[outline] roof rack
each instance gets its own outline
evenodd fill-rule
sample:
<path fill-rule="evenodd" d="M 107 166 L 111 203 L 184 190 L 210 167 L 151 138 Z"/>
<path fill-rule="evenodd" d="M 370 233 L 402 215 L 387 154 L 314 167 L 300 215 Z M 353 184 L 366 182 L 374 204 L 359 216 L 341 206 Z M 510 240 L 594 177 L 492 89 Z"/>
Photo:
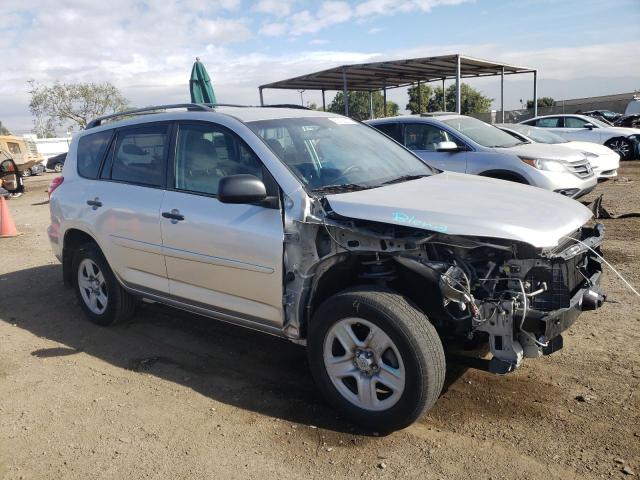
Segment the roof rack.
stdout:
<path fill-rule="evenodd" d="M 189 110 L 193 110 L 209 112 L 213 111 L 212 105 L 193 103 L 185 103 L 183 104 L 176 104 L 153 106 L 127 111 L 112 114 L 99 117 L 89 122 L 85 128 L 88 129 L 102 125 L 105 120 L 135 115 L 159 113 L 158 110 L 168 110 L 172 109 L 185 108 Z"/>
<path fill-rule="evenodd" d="M 143 115 L 159 113 L 160 110 L 164 111 L 172 109 L 176 109 L 183 108 L 192 111 L 213 112 L 215 107 L 247 107 L 262 108 L 259 106 L 252 106 L 236 104 L 216 103 L 185 103 L 181 104 L 175 104 L 152 106 L 139 109 L 131 110 L 98 117 L 90 121 L 85 128 L 87 130 L 101 125 L 107 120 L 130 116 Z M 310 110 L 309 108 L 301 105 L 293 104 L 274 104 L 272 105 L 264 105 L 264 107 L 271 108 L 290 108 Z"/>

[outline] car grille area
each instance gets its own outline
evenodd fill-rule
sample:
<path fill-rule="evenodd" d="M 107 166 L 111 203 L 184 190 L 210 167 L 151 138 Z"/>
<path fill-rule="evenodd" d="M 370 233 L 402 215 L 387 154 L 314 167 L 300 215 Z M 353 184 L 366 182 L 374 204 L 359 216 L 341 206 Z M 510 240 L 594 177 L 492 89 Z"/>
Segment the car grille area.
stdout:
<path fill-rule="evenodd" d="M 572 173 L 580 178 L 588 178 L 594 175 L 593 169 L 588 161 L 581 161 L 578 162 L 567 164 L 567 169 Z"/>

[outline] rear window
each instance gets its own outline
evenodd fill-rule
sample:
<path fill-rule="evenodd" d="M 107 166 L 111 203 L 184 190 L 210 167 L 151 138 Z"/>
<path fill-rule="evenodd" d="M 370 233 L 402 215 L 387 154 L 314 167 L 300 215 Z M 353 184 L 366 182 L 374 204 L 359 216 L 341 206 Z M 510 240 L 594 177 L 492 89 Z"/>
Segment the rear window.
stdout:
<path fill-rule="evenodd" d="M 80 138 L 77 150 L 77 167 L 79 175 L 86 178 L 95 179 L 98 177 L 101 161 L 105 153 L 112 135 L 112 129 L 84 136 Z"/>

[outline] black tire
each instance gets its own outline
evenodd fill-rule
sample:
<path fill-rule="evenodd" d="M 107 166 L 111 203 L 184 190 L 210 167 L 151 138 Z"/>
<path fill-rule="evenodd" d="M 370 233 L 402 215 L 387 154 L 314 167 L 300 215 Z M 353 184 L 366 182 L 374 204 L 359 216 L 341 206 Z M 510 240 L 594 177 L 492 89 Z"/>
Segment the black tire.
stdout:
<path fill-rule="evenodd" d="M 309 327 L 307 351 L 310 368 L 316 384 L 330 404 L 352 421 L 367 429 L 379 432 L 389 432 L 407 427 L 434 405 L 442 390 L 445 378 L 446 362 L 441 341 L 435 329 L 426 316 L 401 295 L 385 288 L 362 286 L 341 292 L 327 299 L 315 313 Z M 326 370 L 324 360 L 324 349 L 325 339 L 332 326 L 339 321 L 351 317 L 362 318 L 382 329 L 395 345 L 402 358 L 406 374 L 404 389 L 396 403 L 386 410 L 374 411 L 361 408 L 350 401 L 338 391 Z"/>
<path fill-rule="evenodd" d="M 63 164 L 59 163 L 56 163 L 54 166 L 53 170 L 57 173 L 61 173 L 63 168 Z"/>
<path fill-rule="evenodd" d="M 98 246 L 94 243 L 86 243 L 79 247 L 74 253 L 72 261 L 72 279 L 77 298 L 86 316 L 94 323 L 101 326 L 107 326 L 126 321 L 134 315 L 137 302 L 137 298 L 124 290 L 115 277 L 111 269 Z M 79 284 L 78 274 L 81 262 L 86 259 L 93 261 L 99 268 L 105 280 L 107 296 L 106 308 L 103 313 L 98 314 L 91 311 L 83 298 Z"/>
<path fill-rule="evenodd" d="M 29 168 L 22 171 L 22 177 L 25 178 L 30 177 L 32 174 L 31 170 Z"/>
<path fill-rule="evenodd" d="M 613 138 L 604 143 L 605 145 L 620 155 L 620 159 L 624 161 L 631 160 L 635 157 L 635 145 L 630 140 L 623 138 Z"/>

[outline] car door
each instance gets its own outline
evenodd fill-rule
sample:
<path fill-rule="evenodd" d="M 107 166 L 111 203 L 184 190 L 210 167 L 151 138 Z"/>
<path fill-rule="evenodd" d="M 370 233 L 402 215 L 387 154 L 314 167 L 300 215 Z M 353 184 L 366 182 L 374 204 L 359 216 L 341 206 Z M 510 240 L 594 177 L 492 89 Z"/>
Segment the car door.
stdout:
<path fill-rule="evenodd" d="M 168 293 L 168 282 L 162 248 L 159 213 L 164 193 L 165 173 L 171 127 L 170 123 L 152 123 L 117 129 L 113 139 L 109 130 L 85 136 L 79 140 L 77 158 L 79 174 L 91 179 L 94 175 L 94 157 L 99 154 L 107 141 L 111 145 L 102 169 L 99 179 L 83 182 L 84 187 L 82 205 L 90 224 L 111 267 L 124 283 L 135 289 Z"/>
<path fill-rule="evenodd" d="M 268 174 L 257 157 L 236 134 L 224 127 L 210 122 L 183 122 L 178 124 L 175 151 L 170 171 L 168 189 L 162 203 L 162 236 L 170 290 L 173 297 L 229 317 L 233 321 L 250 326 L 258 324 L 273 328 L 282 327 L 283 263 L 283 223 L 279 208 L 253 204 L 226 204 L 219 201 L 216 196 L 220 178 L 236 174 L 252 174 L 267 181 Z"/>
<path fill-rule="evenodd" d="M 428 164 L 433 166 L 442 170 L 465 173 L 467 165 L 467 154 L 466 147 L 455 136 L 443 129 L 435 125 L 424 123 L 406 123 L 404 130 L 404 145 L 415 153 Z M 443 152 L 437 152 L 438 143 L 449 141 L 456 143 L 462 150 Z"/>
<path fill-rule="evenodd" d="M 598 128 L 593 123 L 579 117 L 567 116 L 564 119 L 564 123 L 563 128 L 559 129 L 563 137 L 567 138 L 568 140 L 594 142 L 600 143 L 600 133 Z M 594 126 L 591 128 L 587 128 L 588 123 Z"/>

